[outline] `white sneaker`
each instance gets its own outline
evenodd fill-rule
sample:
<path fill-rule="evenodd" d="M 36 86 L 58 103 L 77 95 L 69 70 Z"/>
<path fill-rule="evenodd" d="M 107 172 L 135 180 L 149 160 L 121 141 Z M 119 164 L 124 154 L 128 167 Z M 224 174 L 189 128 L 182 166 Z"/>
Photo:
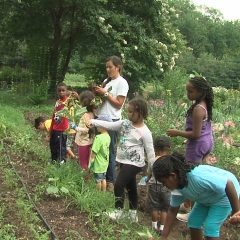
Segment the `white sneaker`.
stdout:
<path fill-rule="evenodd" d="M 117 209 L 111 212 L 107 212 L 105 213 L 110 219 L 115 220 L 113 221 L 119 220 L 124 218 L 124 213 L 122 209 Z"/>
<path fill-rule="evenodd" d="M 129 218 L 131 221 L 132 222 L 137 223 L 138 221 L 138 219 L 137 210 L 129 210 Z"/>
<path fill-rule="evenodd" d="M 179 221 L 186 222 L 188 222 L 189 213 L 185 214 L 178 213 L 176 217 Z"/>
<path fill-rule="evenodd" d="M 184 203 L 183 203 L 180 205 L 179 212 L 184 213 L 189 213 L 191 211 L 191 207 L 185 207 Z"/>

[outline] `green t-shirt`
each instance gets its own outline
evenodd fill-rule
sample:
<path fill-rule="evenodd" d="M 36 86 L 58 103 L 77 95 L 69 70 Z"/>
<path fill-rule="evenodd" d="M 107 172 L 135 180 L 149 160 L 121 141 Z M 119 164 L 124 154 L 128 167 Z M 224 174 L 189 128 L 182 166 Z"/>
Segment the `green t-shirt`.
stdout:
<path fill-rule="evenodd" d="M 96 155 L 95 160 L 94 158 L 93 171 L 95 173 L 106 173 L 108 167 L 109 161 L 109 147 L 111 139 L 110 138 L 109 134 L 107 133 L 108 132 L 97 135 L 95 138 L 92 146 L 92 150 Z"/>

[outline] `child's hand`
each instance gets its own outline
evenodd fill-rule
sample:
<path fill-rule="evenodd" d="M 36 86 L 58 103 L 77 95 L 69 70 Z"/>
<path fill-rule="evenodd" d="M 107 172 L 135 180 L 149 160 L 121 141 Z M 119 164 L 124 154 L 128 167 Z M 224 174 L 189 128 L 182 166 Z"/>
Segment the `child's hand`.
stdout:
<path fill-rule="evenodd" d="M 229 221 L 231 224 L 235 224 L 240 223 L 240 211 L 237 212 L 230 217 Z"/>
<path fill-rule="evenodd" d="M 167 135 L 171 137 L 175 137 L 178 136 L 178 132 L 180 132 L 176 129 L 168 129 L 167 131 Z"/>
<path fill-rule="evenodd" d="M 87 128 L 90 128 L 94 127 L 92 123 L 91 124 L 91 120 L 87 121 L 86 120 L 85 124 Z"/>

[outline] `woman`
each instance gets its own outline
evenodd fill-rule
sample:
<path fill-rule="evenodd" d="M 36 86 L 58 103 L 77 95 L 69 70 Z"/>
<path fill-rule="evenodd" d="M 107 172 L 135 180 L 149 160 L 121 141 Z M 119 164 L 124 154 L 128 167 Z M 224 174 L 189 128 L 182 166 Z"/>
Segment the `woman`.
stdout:
<path fill-rule="evenodd" d="M 104 80 L 101 87 L 95 87 L 95 92 L 103 96 L 104 100 L 105 100 L 101 107 L 98 109 L 97 116 L 104 115 L 109 115 L 113 122 L 121 119 L 121 114 L 122 108 L 125 102 L 129 88 L 127 81 L 121 76 L 122 66 L 122 62 L 120 58 L 116 56 L 112 56 L 107 58 L 106 63 L 106 69 L 108 78 Z M 113 131 L 108 131 L 111 138 L 109 160 L 109 164 L 106 175 L 107 185 L 107 189 L 111 191 L 113 188 L 113 184 L 115 180 L 115 169 L 116 149 L 115 149 L 117 133 Z"/>

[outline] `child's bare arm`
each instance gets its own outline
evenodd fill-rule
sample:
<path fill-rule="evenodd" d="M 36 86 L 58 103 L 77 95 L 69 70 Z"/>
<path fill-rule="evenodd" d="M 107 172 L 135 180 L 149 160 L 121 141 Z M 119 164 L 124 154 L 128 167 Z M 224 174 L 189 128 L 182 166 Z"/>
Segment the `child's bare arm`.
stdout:
<path fill-rule="evenodd" d="M 95 160 L 96 154 L 92 151 L 91 150 L 90 158 L 90 162 L 93 162 Z"/>
<path fill-rule="evenodd" d="M 233 215 L 239 211 L 240 209 L 240 207 L 239 198 L 233 183 L 231 180 L 228 180 L 226 185 L 225 192 L 226 190 L 226 194 L 228 198 L 232 208 L 232 215 Z"/>

